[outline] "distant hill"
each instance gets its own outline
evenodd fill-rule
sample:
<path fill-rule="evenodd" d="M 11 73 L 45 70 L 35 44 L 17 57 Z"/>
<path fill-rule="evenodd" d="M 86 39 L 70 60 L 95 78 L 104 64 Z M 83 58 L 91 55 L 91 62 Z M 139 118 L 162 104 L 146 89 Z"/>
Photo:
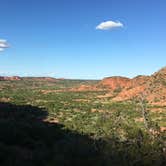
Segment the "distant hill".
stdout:
<path fill-rule="evenodd" d="M 17 76 L 13 76 L 9 77 L 5 76 L 0 76 L 0 81 L 10 81 L 17 80 L 21 80 L 21 77 Z"/>
<path fill-rule="evenodd" d="M 26 80 L 24 81 L 28 80 L 41 81 L 56 81 L 57 79 L 56 78 L 48 77 L 26 77 L 12 76 L 11 77 L 7 76 L 0 76 L 0 81 L 9 81 L 22 80 Z"/>
<path fill-rule="evenodd" d="M 51 81 L 52 82 L 57 81 L 57 79 L 52 77 L 22 77 L 22 79 L 26 81 L 27 80 L 40 81 Z"/>

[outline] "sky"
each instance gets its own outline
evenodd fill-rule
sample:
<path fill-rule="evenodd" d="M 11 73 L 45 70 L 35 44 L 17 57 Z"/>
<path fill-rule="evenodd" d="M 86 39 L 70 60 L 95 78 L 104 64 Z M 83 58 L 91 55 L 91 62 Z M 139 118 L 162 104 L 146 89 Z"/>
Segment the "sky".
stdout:
<path fill-rule="evenodd" d="M 112 75 L 120 76 L 133 77 L 137 75 L 147 75 L 151 74 L 162 67 L 166 66 L 166 20 L 166 1 L 164 0 L 6 0 L 0 2 L 0 75 L 40 76 L 49 76 L 61 78 L 86 79 L 101 79 Z"/>

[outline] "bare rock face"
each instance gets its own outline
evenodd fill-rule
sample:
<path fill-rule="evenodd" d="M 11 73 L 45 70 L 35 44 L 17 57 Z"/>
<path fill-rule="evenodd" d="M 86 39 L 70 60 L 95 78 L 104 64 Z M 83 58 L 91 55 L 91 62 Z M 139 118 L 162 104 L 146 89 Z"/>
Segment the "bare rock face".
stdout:
<path fill-rule="evenodd" d="M 154 73 L 151 77 L 151 79 L 149 83 L 149 87 L 150 91 L 148 97 L 147 95 L 147 99 L 153 103 L 153 104 L 158 105 L 165 105 L 166 107 L 166 67 L 163 68 L 157 72 Z"/>
<path fill-rule="evenodd" d="M 166 77 L 166 67 L 161 68 L 159 71 L 158 71 L 153 74 L 152 76 L 159 76 L 159 75 L 164 77 L 165 79 Z"/>
<path fill-rule="evenodd" d="M 163 68 L 157 72 L 156 72 L 150 76 L 138 76 L 131 79 L 123 77 L 111 77 L 103 79 L 99 84 L 99 87 L 102 87 L 107 89 L 108 90 L 108 94 L 110 94 L 114 91 L 119 88 L 121 89 L 120 91 L 116 91 L 116 95 L 115 93 L 114 96 L 113 100 L 116 101 L 120 101 L 129 100 L 140 95 L 140 94 L 144 94 L 146 99 L 150 102 L 149 103 L 156 105 L 166 105 L 166 67 L 164 68 Z M 105 97 L 110 96 L 106 94 Z"/>
<path fill-rule="evenodd" d="M 149 83 L 150 77 L 148 76 L 136 76 L 138 77 L 134 77 L 133 79 L 130 79 L 130 83 L 125 87 L 122 90 L 114 99 L 114 100 L 118 101 L 116 100 L 120 101 L 127 100 L 135 97 L 139 95 L 140 94 L 145 92 L 149 85 Z"/>
<path fill-rule="evenodd" d="M 105 78 L 100 82 L 98 86 L 101 87 L 112 90 L 114 90 L 118 88 L 125 88 L 127 85 L 128 87 L 131 81 L 129 78 L 116 76 L 115 77 L 111 77 Z"/>

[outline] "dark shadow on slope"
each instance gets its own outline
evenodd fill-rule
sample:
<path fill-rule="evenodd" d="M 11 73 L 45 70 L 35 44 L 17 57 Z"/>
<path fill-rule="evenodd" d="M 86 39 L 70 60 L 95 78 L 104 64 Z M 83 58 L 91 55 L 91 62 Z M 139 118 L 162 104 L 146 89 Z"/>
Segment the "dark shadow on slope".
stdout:
<path fill-rule="evenodd" d="M 47 111 L 43 110 L 39 108 L 26 105 L 21 106 L 15 105 L 8 103 L 0 103 L 0 165 L 3 166 L 95 166 L 136 165 L 142 166 L 147 162 L 140 162 L 138 157 L 138 162 L 135 162 L 135 164 L 130 164 L 132 159 L 136 157 L 133 150 L 133 156 L 124 153 L 127 151 L 128 145 L 116 145 L 116 140 L 110 140 L 110 143 L 101 140 L 95 141 L 91 139 L 87 136 L 83 135 L 67 130 L 65 130 L 63 125 L 57 124 L 48 123 L 43 121 L 47 116 Z M 161 157 L 154 165 L 158 166 L 165 164 Z M 119 150 L 115 148 L 119 146 L 123 148 Z M 150 162 L 146 164 L 150 166 Z"/>
<path fill-rule="evenodd" d="M 36 107 L 28 106 L 19 106 L 7 103 L 0 103 L 0 165 L 3 166 L 51 166 L 55 166 L 86 165 L 90 165 L 96 162 L 99 154 L 94 147 L 93 141 L 86 136 L 80 135 L 71 131 L 63 129 L 64 126 L 59 124 L 53 124 L 46 122 L 41 121 L 47 117 L 47 111 L 41 109 Z"/>

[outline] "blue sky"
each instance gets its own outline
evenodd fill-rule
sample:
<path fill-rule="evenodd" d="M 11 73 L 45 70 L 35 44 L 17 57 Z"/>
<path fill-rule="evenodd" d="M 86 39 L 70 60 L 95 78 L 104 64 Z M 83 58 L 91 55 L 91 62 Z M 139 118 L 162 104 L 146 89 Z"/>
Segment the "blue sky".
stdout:
<path fill-rule="evenodd" d="M 0 7 L 0 39 L 7 40 L 11 47 L 0 52 L 0 75 L 43 76 L 45 75 L 50 76 L 70 78 L 93 79 L 99 79 L 107 76 L 118 75 L 132 77 L 138 74 L 151 74 L 155 71 L 166 65 L 166 13 L 166 0 L 6 0 L 1 2 Z M 107 29 L 96 29 L 97 26 L 106 21 L 113 21 L 116 26 L 119 21 L 123 26 Z"/>

